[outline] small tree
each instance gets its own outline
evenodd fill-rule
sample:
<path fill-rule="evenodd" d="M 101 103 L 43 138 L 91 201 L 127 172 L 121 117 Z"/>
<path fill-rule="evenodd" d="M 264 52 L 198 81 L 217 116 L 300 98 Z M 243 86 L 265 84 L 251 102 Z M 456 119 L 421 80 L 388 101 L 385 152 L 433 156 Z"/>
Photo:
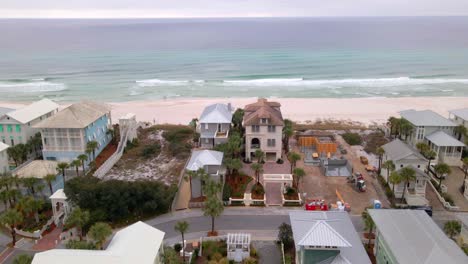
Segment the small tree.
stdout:
<path fill-rule="evenodd" d="M 376 149 L 376 153 L 378 156 L 378 175 L 382 174 L 381 173 L 382 163 L 383 155 L 385 154 L 385 150 L 381 147 L 379 147 Z"/>
<path fill-rule="evenodd" d="M 466 136 L 467 134 L 467 128 L 463 125 L 458 125 L 458 126 L 454 128 L 454 132 L 457 136 L 457 139 L 460 141 L 462 137 L 462 136 Z"/>
<path fill-rule="evenodd" d="M 65 223 L 66 228 L 70 228 L 74 226 L 77 227 L 79 234 L 80 241 L 82 240 L 83 236 L 83 227 L 89 223 L 90 219 L 90 215 L 89 211 L 83 210 L 77 206 L 70 214 Z"/>
<path fill-rule="evenodd" d="M 392 187 L 393 199 L 395 199 L 395 185 L 397 185 L 401 183 L 402 182 L 402 178 L 400 174 L 398 172 L 394 171 L 393 171 L 388 178 L 388 182 L 392 184 Z"/>
<path fill-rule="evenodd" d="M 66 178 L 65 172 L 66 170 L 69 166 L 69 164 L 65 162 L 61 162 L 57 164 L 57 170 L 61 172 L 63 179 L 64 184 L 65 184 Z"/>
<path fill-rule="evenodd" d="M 403 201 L 404 199 L 405 193 L 410 182 L 416 180 L 416 172 L 413 168 L 409 167 L 405 167 L 401 169 L 400 172 L 401 181 L 404 182 L 404 188 L 401 199 Z"/>
<path fill-rule="evenodd" d="M 211 234 L 214 234 L 214 224 L 215 218 L 221 215 L 224 210 L 224 208 L 223 203 L 215 196 L 217 195 L 212 195 L 207 198 L 207 199 L 203 208 L 204 215 L 206 216 L 210 216 L 211 218 Z"/>
<path fill-rule="evenodd" d="M 90 141 L 88 142 L 87 143 L 86 148 L 87 150 L 91 150 L 91 151 L 93 155 L 93 160 L 95 160 L 96 156 L 95 157 L 95 152 L 98 147 L 98 142 L 94 141 Z"/>
<path fill-rule="evenodd" d="M 440 163 L 434 166 L 434 171 L 436 175 L 439 179 L 439 183 L 438 187 L 439 189 L 441 188 L 442 180 L 444 174 L 448 174 L 447 175 L 451 173 L 451 169 L 449 165 L 445 163 Z"/>
<path fill-rule="evenodd" d="M 254 163 L 252 164 L 251 165 L 251 169 L 254 171 L 256 179 L 257 185 L 259 182 L 260 175 L 263 171 L 263 164 L 259 163 Z"/>
<path fill-rule="evenodd" d="M 301 160 L 301 155 L 298 153 L 294 152 L 290 152 L 288 155 L 289 160 L 291 164 L 291 173 L 292 173 L 294 168 L 296 167 L 297 161 Z"/>
<path fill-rule="evenodd" d="M 260 149 L 256 149 L 258 150 L 255 150 L 255 156 L 257 159 L 257 163 L 262 163 L 264 158 L 265 153 Z"/>
<path fill-rule="evenodd" d="M 300 181 L 306 174 L 304 170 L 305 169 L 300 168 L 296 168 L 293 170 L 293 174 L 295 181 L 294 179 L 295 184 L 295 188 L 299 191 L 299 183 Z"/>
<path fill-rule="evenodd" d="M 427 159 L 428 159 L 427 173 L 428 172 L 429 174 L 430 169 L 430 165 L 432 160 L 434 160 L 437 155 L 437 153 L 436 152 L 431 150 L 427 150 L 426 152 L 423 152 L 423 156 Z"/>
<path fill-rule="evenodd" d="M 79 168 L 81 164 L 81 161 L 79 160 L 73 160 L 70 164 L 70 166 L 74 167 L 76 171 L 76 176 L 79 176 Z"/>
<path fill-rule="evenodd" d="M 292 230 L 291 226 L 290 225 L 283 222 L 278 228 L 278 240 L 282 242 L 286 248 L 290 248 L 293 245 L 294 241 Z"/>
<path fill-rule="evenodd" d="M 419 152 L 423 154 L 429 151 L 430 149 L 429 145 L 427 145 L 427 144 L 423 142 L 420 142 L 416 144 L 416 148 L 420 151 Z"/>
<path fill-rule="evenodd" d="M 105 242 L 107 239 L 112 233 L 112 228 L 106 223 L 101 222 L 97 222 L 92 226 L 91 227 L 88 233 L 91 238 L 95 241 L 97 246 L 102 250 Z"/>
<path fill-rule="evenodd" d="M 20 254 L 13 260 L 13 264 L 31 264 L 34 257 L 27 254 Z"/>
<path fill-rule="evenodd" d="M 20 199 L 17 205 L 17 210 L 21 212 L 22 213 L 24 217 L 26 217 L 31 214 L 34 213 L 34 215 L 36 223 L 39 223 L 39 210 L 41 210 L 44 205 L 44 201 L 42 200 L 35 200 L 33 197 L 29 196 L 25 196 Z"/>
<path fill-rule="evenodd" d="M 79 155 L 77 158 L 81 163 L 81 164 L 83 172 L 83 177 L 85 173 L 85 161 L 87 161 L 88 157 L 87 155 L 83 154 Z"/>
<path fill-rule="evenodd" d="M 0 216 L 0 223 L 3 225 L 8 225 L 10 228 L 10 233 L 12 237 L 12 246 L 14 247 L 16 243 L 16 233 L 15 229 L 17 226 L 23 222 L 23 218 L 22 214 L 15 209 L 10 209 L 6 211 Z"/>
<path fill-rule="evenodd" d="M 365 211 L 363 211 L 361 216 L 363 220 L 364 224 L 364 229 L 369 232 L 368 233 L 369 238 L 367 247 L 370 249 L 372 236 L 375 225 L 375 224 L 372 218 L 371 217 L 366 209 Z"/>
<path fill-rule="evenodd" d="M 177 231 L 181 233 L 182 241 L 182 253 L 184 261 L 185 263 L 185 242 L 184 235 L 187 231 L 189 227 L 189 226 L 188 222 L 184 221 L 178 221 L 174 227 L 175 231 Z"/>
<path fill-rule="evenodd" d="M 461 230 L 461 224 L 457 221 L 453 220 L 451 221 L 447 221 L 444 225 L 444 230 L 447 235 L 452 239 L 454 239 L 454 236 L 456 236 L 460 234 Z"/>
<path fill-rule="evenodd" d="M 38 178 L 29 177 L 31 178 L 23 178 L 22 180 L 23 186 L 27 188 L 32 195 L 34 196 L 36 192 L 36 187 L 39 185 L 40 181 Z"/>
<path fill-rule="evenodd" d="M 56 175 L 52 174 L 49 174 L 45 176 L 44 179 L 47 182 L 51 195 L 53 194 L 52 182 L 56 180 Z"/>
<path fill-rule="evenodd" d="M 232 159 L 228 158 L 229 159 L 225 159 L 225 164 L 228 171 L 228 175 L 232 175 L 233 174 L 242 168 L 242 162 L 240 159 L 236 158 Z"/>
<path fill-rule="evenodd" d="M 382 166 L 385 170 L 386 168 L 387 174 L 387 179 L 389 179 L 390 173 L 394 171 L 396 167 L 395 166 L 395 165 L 392 160 L 389 160 L 385 161 L 382 165 Z"/>

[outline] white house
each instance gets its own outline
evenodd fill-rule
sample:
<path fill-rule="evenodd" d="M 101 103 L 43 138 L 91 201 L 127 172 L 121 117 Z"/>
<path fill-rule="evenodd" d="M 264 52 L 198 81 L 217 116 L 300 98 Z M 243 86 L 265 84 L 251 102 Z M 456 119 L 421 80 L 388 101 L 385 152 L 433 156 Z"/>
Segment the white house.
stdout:
<path fill-rule="evenodd" d="M 232 120 L 232 115 L 233 109 L 231 104 L 214 104 L 206 107 L 203 111 L 199 119 L 199 124 L 197 130 L 200 134 L 200 145 L 205 148 L 211 148 L 218 144 L 224 143 L 228 141 L 229 132 Z"/>
<path fill-rule="evenodd" d="M 405 167 L 412 167 L 416 172 L 416 180 L 409 183 L 406 189 L 405 198 L 408 204 L 413 205 L 425 205 L 429 202 L 425 199 L 426 185 L 427 181 L 430 180 L 428 175 L 424 171 L 428 164 L 428 162 L 417 150 L 398 139 L 397 139 L 384 145 L 382 147 L 385 151 L 383 158 L 383 163 L 391 159 L 395 165 L 395 170 L 398 171 Z M 395 197 L 401 197 L 405 188 L 404 189 L 404 184 L 403 182 L 395 186 Z M 388 174 L 387 169 L 382 168 L 382 177 L 388 182 Z M 389 183 L 392 189 L 394 187 Z"/>
<path fill-rule="evenodd" d="M 9 166 L 7 150 L 9 147 L 7 144 L 0 142 L 0 174 L 5 174 L 9 172 Z"/>
<path fill-rule="evenodd" d="M 454 129 L 457 125 L 453 122 L 430 110 L 417 111 L 415 110 L 400 111 L 401 117 L 410 122 L 412 126 L 412 130 L 407 139 L 406 140 L 410 145 L 415 146 L 418 142 L 423 142 L 428 144 L 432 150 L 436 152 L 437 156 L 434 162 L 443 162 L 453 166 L 459 166 L 461 162 L 462 151 L 465 145 L 457 139 L 453 137 Z"/>
<path fill-rule="evenodd" d="M 35 135 L 40 130 L 32 126 L 52 116 L 58 111 L 59 105 L 48 99 L 43 99 L 33 103 L 20 109 L 14 110 L 0 115 L 0 141 L 11 146 L 21 143 L 25 143 Z"/>
<path fill-rule="evenodd" d="M 449 111 L 449 118 L 450 120 L 458 125 L 462 125 L 466 128 L 468 129 L 468 108 L 464 108 L 460 109 L 457 109 Z M 460 139 L 464 141 L 465 137 L 462 135 L 456 135 L 458 140 L 459 139 Z"/>
<path fill-rule="evenodd" d="M 189 171 L 198 171 L 199 169 L 203 169 L 205 173 L 209 174 L 211 179 L 218 182 L 222 180 L 222 175 L 224 175 L 225 171 L 222 165 L 224 153 L 222 152 L 210 150 L 193 150 L 189 162 L 187 163 L 186 170 Z M 201 183 L 200 179 L 196 178 L 190 179 L 191 183 L 192 191 L 192 197 L 197 197 L 202 196 L 201 189 Z"/>
<path fill-rule="evenodd" d="M 108 246 L 105 250 L 85 250 L 63 249 L 55 249 L 37 253 L 35 255 L 32 264 L 49 264 L 56 263 L 79 264 L 87 263 L 112 264 L 158 264 L 162 263 L 163 245 L 163 241 L 165 233 L 145 223 L 140 221 L 131 225 L 116 232 Z"/>

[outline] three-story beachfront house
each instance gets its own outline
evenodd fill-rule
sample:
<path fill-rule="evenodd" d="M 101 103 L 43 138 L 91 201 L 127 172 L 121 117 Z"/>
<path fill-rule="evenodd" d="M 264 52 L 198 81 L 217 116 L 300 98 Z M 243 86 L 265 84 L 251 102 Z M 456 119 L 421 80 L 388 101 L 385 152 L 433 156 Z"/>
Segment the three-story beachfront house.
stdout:
<path fill-rule="evenodd" d="M 437 156 L 434 162 L 443 162 L 454 167 L 460 165 L 462 152 L 465 145 L 454 137 L 454 129 L 457 125 L 453 122 L 430 110 L 417 111 L 415 110 L 408 110 L 400 112 L 402 118 L 406 119 L 411 124 L 412 128 L 406 139 L 407 143 L 413 146 L 420 142 L 427 143 L 433 151 L 437 152 Z"/>
<path fill-rule="evenodd" d="M 199 119 L 199 124 L 196 131 L 200 134 L 200 146 L 204 148 L 211 148 L 219 144 L 227 142 L 231 125 L 233 108 L 232 108 L 231 104 L 215 104 L 205 107 Z"/>
<path fill-rule="evenodd" d="M 0 175 L 5 174 L 9 172 L 9 166 L 7 150 L 9 147 L 8 145 L 2 142 L 0 142 Z"/>
<path fill-rule="evenodd" d="M 243 125 L 245 128 L 245 156 L 246 160 L 251 160 L 256 150 L 259 149 L 264 152 L 267 161 L 276 161 L 282 157 L 282 132 L 284 124 L 282 114 L 280 109 L 281 105 L 277 102 L 268 102 L 265 98 L 261 98 L 255 103 L 246 105 L 244 109 L 244 114 Z"/>
<path fill-rule="evenodd" d="M 97 148 L 89 156 L 87 163 L 93 160 L 107 145 L 111 139 L 111 135 L 107 132 L 111 127 L 111 115 L 110 108 L 105 105 L 87 101 L 74 104 L 62 110 L 52 117 L 34 126 L 41 130 L 43 145 L 43 156 L 45 160 L 52 160 L 69 162 L 77 158 L 81 154 L 85 154 L 88 142 L 93 141 L 97 142 Z"/>
<path fill-rule="evenodd" d="M 39 130 L 33 126 L 52 116 L 58 112 L 59 105 L 48 99 L 43 99 L 19 109 L 10 111 L 0 115 L 0 141 L 9 145 L 13 146 L 20 143 L 24 144 L 35 135 Z"/>
<path fill-rule="evenodd" d="M 416 174 L 416 180 L 407 183 L 405 195 L 404 197 L 409 205 L 427 205 L 428 203 L 425 197 L 427 183 L 430 179 L 428 175 L 424 171 L 428 164 L 428 161 L 414 148 L 406 144 L 398 139 L 397 139 L 384 145 L 382 147 L 385 151 L 382 161 L 382 164 L 391 159 L 395 166 L 395 171 L 398 172 L 405 167 L 409 167 L 415 170 Z M 400 198 L 405 190 L 405 182 L 402 182 L 394 186 L 395 197 Z M 383 168 L 381 173 L 385 181 L 389 182 L 388 176 L 392 173 Z M 393 189 L 393 185 L 389 183 L 391 188 Z"/>

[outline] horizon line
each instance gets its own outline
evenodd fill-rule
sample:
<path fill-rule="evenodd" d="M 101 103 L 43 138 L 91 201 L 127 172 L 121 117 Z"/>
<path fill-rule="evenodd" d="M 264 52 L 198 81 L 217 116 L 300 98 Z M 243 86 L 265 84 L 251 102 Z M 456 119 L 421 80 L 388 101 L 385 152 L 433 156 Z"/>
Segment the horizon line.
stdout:
<path fill-rule="evenodd" d="M 309 16 L 267 16 L 269 15 L 261 16 L 209 16 L 205 17 L 195 16 L 182 16 L 166 17 L 162 16 L 158 17 L 157 16 L 139 17 L 0 17 L 0 20 L 11 20 L 34 19 L 43 20 L 66 19 L 72 19 L 95 20 L 101 20 L 124 19 L 130 19 L 135 20 L 142 19 L 165 19 L 169 20 L 174 19 L 236 19 L 255 19 L 278 18 L 278 19 L 285 18 L 340 18 L 409 18 L 413 17 L 417 18 L 434 17 L 468 17 L 468 14 L 464 15 L 387 15 L 383 16 L 377 15 L 347 15 L 343 16 L 339 15 Z"/>

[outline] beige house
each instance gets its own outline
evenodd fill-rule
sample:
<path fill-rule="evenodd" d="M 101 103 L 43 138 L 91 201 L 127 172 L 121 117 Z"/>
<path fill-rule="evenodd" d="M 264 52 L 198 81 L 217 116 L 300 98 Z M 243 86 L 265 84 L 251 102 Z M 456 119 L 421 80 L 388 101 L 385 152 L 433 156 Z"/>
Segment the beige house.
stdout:
<path fill-rule="evenodd" d="M 282 158 L 282 131 L 284 124 L 280 108 L 282 106 L 277 102 L 268 102 L 267 99 L 261 98 L 256 103 L 250 104 L 245 106 L 243 124 L 245 128 L 245 157 L 247 160 L 251 160 L 256 150 L 260 149 L 265 153 L 267 161 L 275 161 Z"/>
<path fill-rule="evenodd" d="M 8 159 L 7 150 L 9 147 L 7 144 L 0 142 L 0 175 L 3 174 L 5 174 L 9 172 L 9 164 Z"/>
<path fill-rule="evenodd" d="M 40 130 L 32 126 L 50 117 L 58 112 L 59 105 L 48 99 L 43 99 L 33 103 L 20 109 L 11 111 L 0 115 L 0 141 L 14 147 L 15 144 L 25 143 L 35 135 Z"/>

